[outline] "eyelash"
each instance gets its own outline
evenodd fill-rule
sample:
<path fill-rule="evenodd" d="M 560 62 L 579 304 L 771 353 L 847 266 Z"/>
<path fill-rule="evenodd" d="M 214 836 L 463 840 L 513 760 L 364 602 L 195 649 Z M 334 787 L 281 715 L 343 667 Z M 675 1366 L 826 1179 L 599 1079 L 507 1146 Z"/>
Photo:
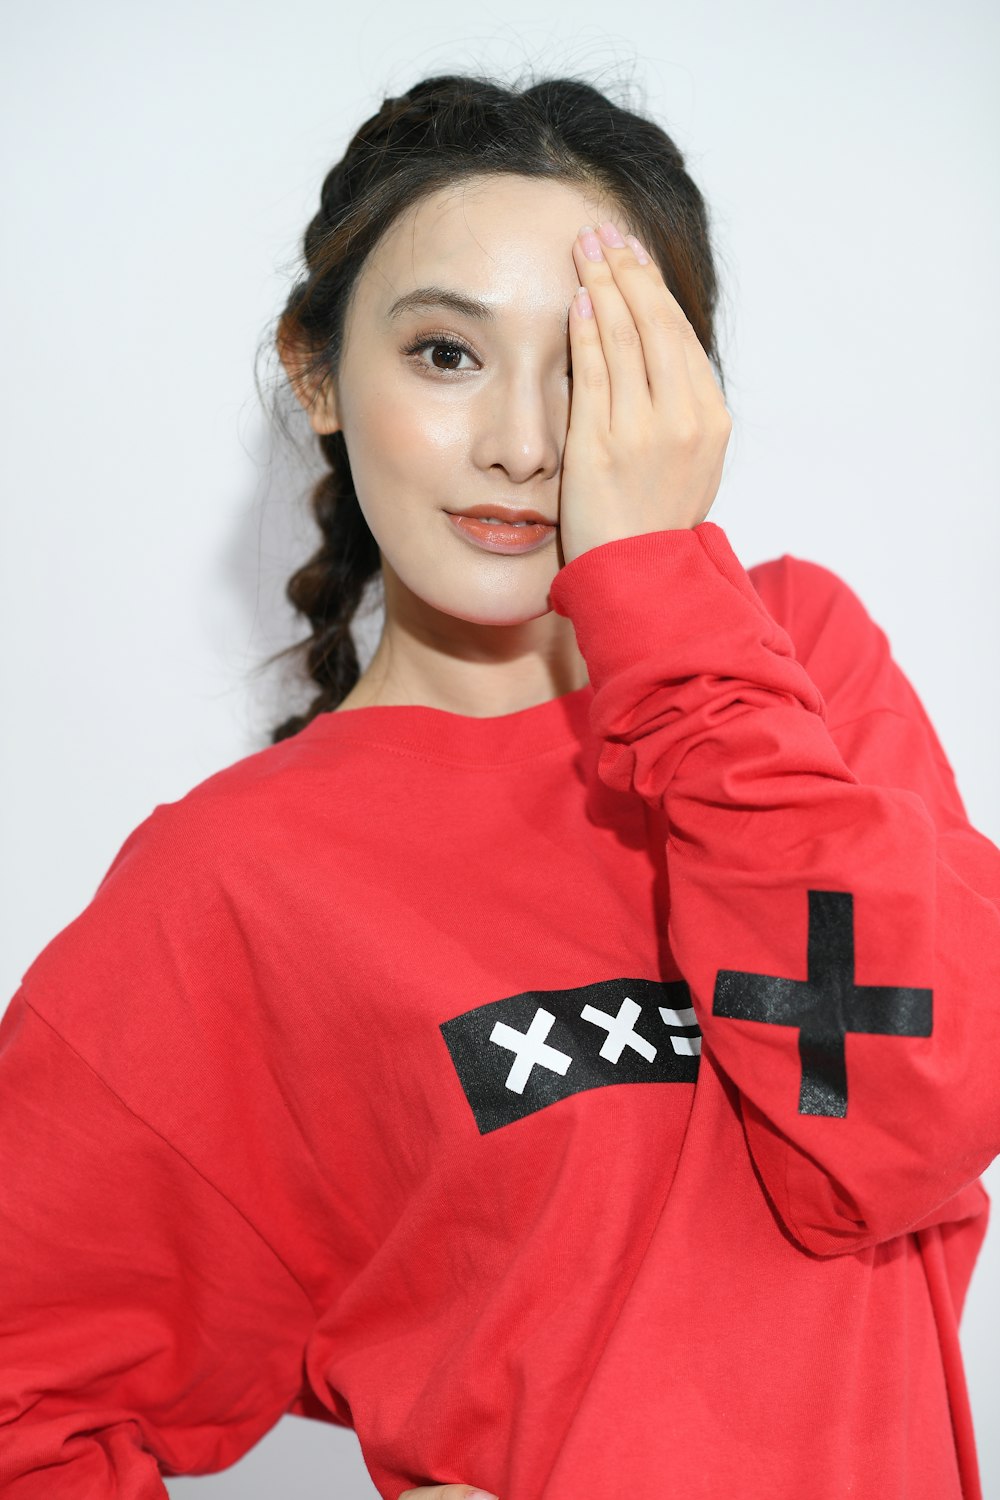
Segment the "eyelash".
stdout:
<path fill-rule="evenodd" d="M 430 348 L 444 347 L 458 350 L 474 359 L 478 358 L 468 344 L 453 334 L 439 333 L 422 336 L 412 343 L 404 347 L 402 352 L 408 356 L 415 356 Z M 436 369 L 420 360 L 415 361 L 423 370 L 447 379 L 453 376 L 462 376 L 471 372 L 459 370 L 444 370 Z M 572 369 L 567 372 L 568 379 L 572 380 Z"/>

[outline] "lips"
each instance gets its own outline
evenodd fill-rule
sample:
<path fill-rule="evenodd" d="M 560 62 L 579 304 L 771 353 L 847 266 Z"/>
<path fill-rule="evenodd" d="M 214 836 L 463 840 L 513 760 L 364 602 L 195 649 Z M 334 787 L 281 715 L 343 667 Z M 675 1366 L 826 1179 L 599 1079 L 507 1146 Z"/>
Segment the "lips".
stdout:
<path fill-rule="evenodd" d="M 554 524 L 528 522 L 523 525 L 460 513 L 446 513 L 452 526 L 473 545 L 486 551 L 502 553 L 518 553 L 532 551 L 552 540 L 557 530 Z"/>

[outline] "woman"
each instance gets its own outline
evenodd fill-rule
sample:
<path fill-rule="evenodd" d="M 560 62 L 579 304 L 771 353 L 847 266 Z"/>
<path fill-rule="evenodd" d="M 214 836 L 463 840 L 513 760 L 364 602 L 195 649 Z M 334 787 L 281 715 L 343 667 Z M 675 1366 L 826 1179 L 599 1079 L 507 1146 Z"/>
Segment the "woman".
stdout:
<path fill-rule="evenodd" d="M 279 354 L 331 467 L 314 496 L 323 545 L 288 588 L 314 630 L 305 655 L 319 694 L 262 748 L 154 811 L 126 840 L 89 906 L 34 960 L 0 1024 L 5 1390 L 0 1471 L 21 1497 L 82 1496 L 162 1493 L 160 1477 L 232 1465 L 287 1411 L 352 1426 L 382 1496 L 467 1495 L 474 1483 L 507 1500 L 674 1495 L 779 1500 L 947 1500 L 980 1494 L 956 1324 L 989 1213 L 979 1176 L 999 1150 L 1000 851 L 969 824 L 950 765 L 919 700 L 857 596 L 827 568 L 787 555 L 745 571 L 711 511 L 730 434 L 713 334 L 716 287 L 704 202 L 664 131 L 578 81 L 546 80 L 518 92 L 475 77 L 426 78 L 363 125 L 327 179 L 305 241 L 306 269 L 278 325 Z M 382 578 L 386 626 L 363 674 L 349 632 L 366 586 Z"/>

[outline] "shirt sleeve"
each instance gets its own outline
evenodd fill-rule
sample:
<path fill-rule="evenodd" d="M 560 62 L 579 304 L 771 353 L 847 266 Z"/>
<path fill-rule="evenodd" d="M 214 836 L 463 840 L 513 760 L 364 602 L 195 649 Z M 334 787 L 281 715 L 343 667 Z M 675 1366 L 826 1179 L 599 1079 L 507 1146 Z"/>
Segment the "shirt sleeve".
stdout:
<path fill-rule="evenodd" d="M 191 1077 L 164 1043 L 170 1020 L 157 1025 L 174 989 L 189 999 L 188 1030 L 197 1032 L 197 985 L 221 987 L 222 917 L 208 910 L 194 920 L 205 879 L 194 872 L 169 866 L 161 840 L 133 832 L 89 907 L 33 963 L 0 1021 L 0 1493 L 11 1500 L 92 1500 L 115 1496 L 149 1500 L 167 1495 L 161 1476 L 213 1472 L 235 1463 L 302 1397 L 304 1353 L 314 1320 L 305 1291 L 242 1209 L 136 1105 L 138 1100 L 182 1091 L 178 1080 Z M 194 1120 L 206 1089 L 190 1091 L 174 1108 Z M 93 1061 L 99 1052 L 119 1063 L 114 1087 Z M 160 1080 L 139 1064 L 158 1052 Z"/>
<path fill-rule="evenodd" d="M 844 583 L 816 564 L 797 564 L 804 602 L 798 648 L 770 613 L 718 524 L 617 539 L 581 554 L 559 572 L 550 591 L 554 610 L 570 617 L 594 687 L 591 724 L 602 742 L 598 774 L 612 788 L 635 791 L 663 815 L 669 902 L 667 942 L 688 987 L 705 1054 L 736 1089 L 748 1145 L 773 1207 L 797 1242 L 815 1255 L 849 1253 L 951 1214 L 942 1206 L 963 1195 L 965 1212 L 989 1203 L 978 1178 L 1000 1149 L 1000 850 L 970 825 L 946 757 L 914 690 L 891 657 L 887 639 Z M 775 588 L 796 571 L 785 558 Z"/>

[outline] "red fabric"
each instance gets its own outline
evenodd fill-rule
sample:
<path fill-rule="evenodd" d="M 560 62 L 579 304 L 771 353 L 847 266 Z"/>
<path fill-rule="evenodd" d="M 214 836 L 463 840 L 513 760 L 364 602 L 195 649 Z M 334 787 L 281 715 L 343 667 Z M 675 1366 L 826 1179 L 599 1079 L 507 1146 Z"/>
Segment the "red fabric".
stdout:
<path fill-rule="evenodd" d="M 511 1500 L 684 1496 L 686 1500 L 977 1500 L 981 1493 L 956 1326 L 990 1209 L 979 1176 L 1000 1149 L 1000 850 L 970 826 L 949 763 L 920 702 L 857 596 L 827 568 L 788 555 L 745 571 L 719 525 L 707 523 L 611 542 L 576 557 L 554 580 L 552 606 L 572 620 L 591 678 L 583 689 L 514 714 L 479 720 L 422 707 L 377 707 L 323 715 L 293 739 L 245 757 L 154 812 L 128 836 L 88 906 L 37 956 L 0 1022 L 0 1493 L 14 1500 L 162 1497 L 162 1475 L 206 1473 L 233 1464 L 286 1412 L 354 1425 L 376 1487 L 387 1498 L 416 1483 L 469 1481 Z"/>

